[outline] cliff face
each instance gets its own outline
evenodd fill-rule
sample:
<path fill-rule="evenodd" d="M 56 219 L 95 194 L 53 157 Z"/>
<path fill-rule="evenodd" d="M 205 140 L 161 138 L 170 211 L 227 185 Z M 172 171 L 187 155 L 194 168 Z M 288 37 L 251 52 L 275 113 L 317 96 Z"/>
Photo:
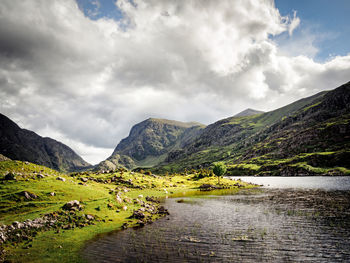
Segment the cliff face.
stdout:
<path fill-rule="evenodd" d="M 97 169 L 114 169 L 119 166 L 123 166 L 130 169 L 139 166 L 147 166 L 147 167 L 156 165 L 163 161 L 168 153 L 173 150 L 179 149 L 190 143 L 200 133 L 204 126 L 199 123 L 187 123 L 176 121 L 150 118 L 133 126 L 128 137 L 124 139 L 118 144 L 113 153 L 109 158 L 98 165 Z"/>
<path fill-rule="evenodd" d="M 11 159 L 16 160 L 28 161 L 62 171 L 70 171 L 83 169 L 88 167 L 91 165 L 86 162 L 70 148 L 62 143 L 47 137 L 44 138 L 33 132 L 25 129 L 21 129 L 18 125 L 5 116 L 0 113 L 0 153 Z"/>

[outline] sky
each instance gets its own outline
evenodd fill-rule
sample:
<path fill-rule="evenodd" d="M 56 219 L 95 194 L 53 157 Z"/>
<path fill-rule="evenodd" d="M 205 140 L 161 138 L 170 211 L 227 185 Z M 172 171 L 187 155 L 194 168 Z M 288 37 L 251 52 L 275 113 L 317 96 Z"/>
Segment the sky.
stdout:
<path fill-rule="evenodd" d="M 90 163 L 95 164 L 107 158 L 122 138 L 126 137 L 133 125 L 150 117 L 172 119 L 182 121 L 196 121 L 208 124 L 233 115 L 247 108 L 269 111 L 324 90 L 333 89 L 350 80 L 350 28 L 350 1 L 346 0 L 225 0 L 120 0 L 116 1 L 106 0 L 0 0 L 0 112 L 10 118 L 22 127 L 65 143 Z"/>

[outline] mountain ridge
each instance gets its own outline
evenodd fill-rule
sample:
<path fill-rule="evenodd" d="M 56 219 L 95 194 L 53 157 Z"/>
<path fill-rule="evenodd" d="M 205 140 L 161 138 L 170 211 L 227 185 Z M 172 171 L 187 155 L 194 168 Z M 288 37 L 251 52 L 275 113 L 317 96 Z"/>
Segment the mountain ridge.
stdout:
<path fill-rule="evenodd" d="M 197 122 L 183 122 L 165 119 L 153 118 L 149 118 L 136 124 L 132 127 L 128 136 L 120 141 L 110 157 L 98 164 L 95 169 L 99 170 L 103 169 L 104 170 L 115 169 L 120 166 L 130 169 L 135 168 L 139 166 L 143 166 L 147 167 L 157 165 L 165 159 L 169 151 L 178 149 L 189 143 L 192 139 L 198 135 L 205 125 Z"/>
<path fill-rule="evenodd" d="M 0 113 L 0 153 L 9 158 L 15 160 L 27 161 L 46 166 L 61 171 L 69 171 L 85 169 L 91 166 L 90 164 L 86 162 L 70 148 L 66 145 L 49 137 L 43 137 L 30 130 L 20 128 L 17 124 L 7 117 Z"/>
<path fill-rule="evenodd" d="M 302 99 L 270 112 L 251 116 L 226 118 L 209 125 L 205 128 L 199 137 L 194 140 L 192 144 L 182 149 L 175 154 L 169 154 L 169 158 L 155 170 L 159 171 L 166 170 L 179 170 L 187 168 L 196 168 L 209 166 L 215 161 L 221 160 L 234 167 L 243 163 L 247 167 L 258 167 L 263 170 L 265 164 L 261 158 L 283 162 L 285 158 L 295 158 L 299 155 L 313 155 L 313 164 L 319 166 L 321 162 L 314 160 L 318 158 L 324 160 L 327 151 L 335 151 L 328 155 L 328 161 L 334 165 L 338 162 L 330 159 L 343 160 L 347 153 L 340 152 L 350 150 L 349 139 L 350 130 L 349 126 L 350 82 L 349 82 L 333 90 L 321 92 L 309 97 Z M 302 174 L 313 174 L 316 170 L 308 163 L 306 167 L 300 169 Z M 328 173 L 331 167 L 319 169 Z M 263 171 L 250 171 L 250 175 L 262 172 Z M 339 164 L 346 168 L 344 162 L 339 160 Z M 276 170 L 282 171 L 282 167 L 274 168 Z M 306 166 L 300 161 L 299 166 Z"/>

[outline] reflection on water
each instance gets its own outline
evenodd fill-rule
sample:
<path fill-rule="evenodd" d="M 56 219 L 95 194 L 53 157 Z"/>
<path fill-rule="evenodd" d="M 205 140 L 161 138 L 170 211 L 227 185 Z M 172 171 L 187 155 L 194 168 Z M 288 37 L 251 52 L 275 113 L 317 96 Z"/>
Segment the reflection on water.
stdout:
<path fill-rule="evenodd" d="M 279 189 L 261 188 L 263 189 L 244 190 L 234 195 L 203 197 L 203 196 L 175 198 L 168 199 L 165 204 L 171 213 L 168 218 L 164 218 L 142 228 L 116 232 L 91 242 L 84 248 L 83 255 L 91 262 L 350 262 L 350 191 L 328 191 L 313 189 Z M 180 198 L 185 201 L 179 203 Z"/>

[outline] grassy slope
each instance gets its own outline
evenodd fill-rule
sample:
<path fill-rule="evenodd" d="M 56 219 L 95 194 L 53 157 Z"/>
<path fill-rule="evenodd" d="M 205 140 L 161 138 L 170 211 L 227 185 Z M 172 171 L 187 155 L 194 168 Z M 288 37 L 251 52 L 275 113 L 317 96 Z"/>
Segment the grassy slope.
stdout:
<path fill-rule="evenodd" d="M 136 224 L 136 219 L 128 219 L 134 209 L 138 209 L 141 205 L 125 203 L 121 204 L 116 203 L 115 193 L 109 193 L 115 189 L 123 187 L 115 183 L 98 183 L 90 180 L 84 185 L 79 185 L 79 177 L 92 177 L 107 180 L 116 175 L 120 176 L 120 173 L 98 175 L 94 174 L 69 176 L 42 166 L 16 161 L 5 161 L 0 163 L 0 180 L 8 172 L 13 172 L 17 174 L 17 181 L 0 181 L 0 224 L 10 224 L 14 221 L 21 221 L 41 217 L 47 213 L 57 211 L 67 202 L 73 200 L 78 200 L 84 205 L 84 209 L 77 214 L 90 214 L 104 221 L 97 221 L 95 225 L 90 225 L 83 228 L 75 228 L 71 230 L 63 230 L 58 233 L 51 231 L 41 232 L 30 242 L 6 245 L 7 254 L 9 259 L 15 262 L 84 262 L 79 253 L 85 242 L 100 234 L 120 229 L 123 223 L 127 222 L 131 225 Z M 217 180 L 215 177 L 208 177 L 198 180 L 193 180 L 193 175 L 180 175 L 161 177 L 157 177 L 136 173 L 123 172 L 122 176 L 124 180 L 132 180 L 133 184 L 144 187 L 144 189 L 132 189 L 123 196 L 134 200 L 142 193 L 144 202 L 146 196 L 164 197 L 168 194 L 164 189 L 173 194 L 185 192 L 197 187 L 204 183 L 216 184 Z M 34 193 L 39 197 L 35 200 L 27 201 L 19 193 L 24 190 Z M 34 179 L 37 172 L 43 174 L 47 177 L 40 179 Z M 232 186 L 235 182 L 224 179 L 222 183 Z M 57 176 L 65 178 L 65 182 L 56 180 Z M 129 208 L 125 212 L 121 208 L 124 204 Z M 49 192 L 55 192 L 56 196 L 51 196 Z M 108 208 L 107 204 L 112 204 L 114 208 Z M 117 213 L 117 208 L 122 211 Z M 247 185 L 244 187 L 253 187 Z M 31 247 L 27 248 L 30 243 Z"/>
<path fill-rule="evenodd" d="M 279 109 L 270 112 L 244 117 L 233 117 L 222 120 L 208 126 L 194 144 L 181 157 L 154 169 L 159 172 L 170 171 L 178 171 L 190 167 L 206 166 L 217 160 L 223 161 L 230 165 L 229 171 L 234 175 L 279 175 L 282 170 L 294 170 L 295 174 L 306 175 L 320 174 L 339 175 L 350 175 L 350 168 L 342 161 L 349 153 L 350 146 L 349 140 L 345 138 L 340 140 L 339 129 L 343 126 L 350 125 L 350 114 L 344 114 L 325 121 L 312 123 L 306 122 L 286 124 L 292 119 L 311 111 L 323 102 L 327 92 L 322 92 L 312 96 L 295 102 Z M 280 128 L 273 127 L 280 123 Z M 285 125 L 289 129 L 284 129 L 283 123 Z"/>

